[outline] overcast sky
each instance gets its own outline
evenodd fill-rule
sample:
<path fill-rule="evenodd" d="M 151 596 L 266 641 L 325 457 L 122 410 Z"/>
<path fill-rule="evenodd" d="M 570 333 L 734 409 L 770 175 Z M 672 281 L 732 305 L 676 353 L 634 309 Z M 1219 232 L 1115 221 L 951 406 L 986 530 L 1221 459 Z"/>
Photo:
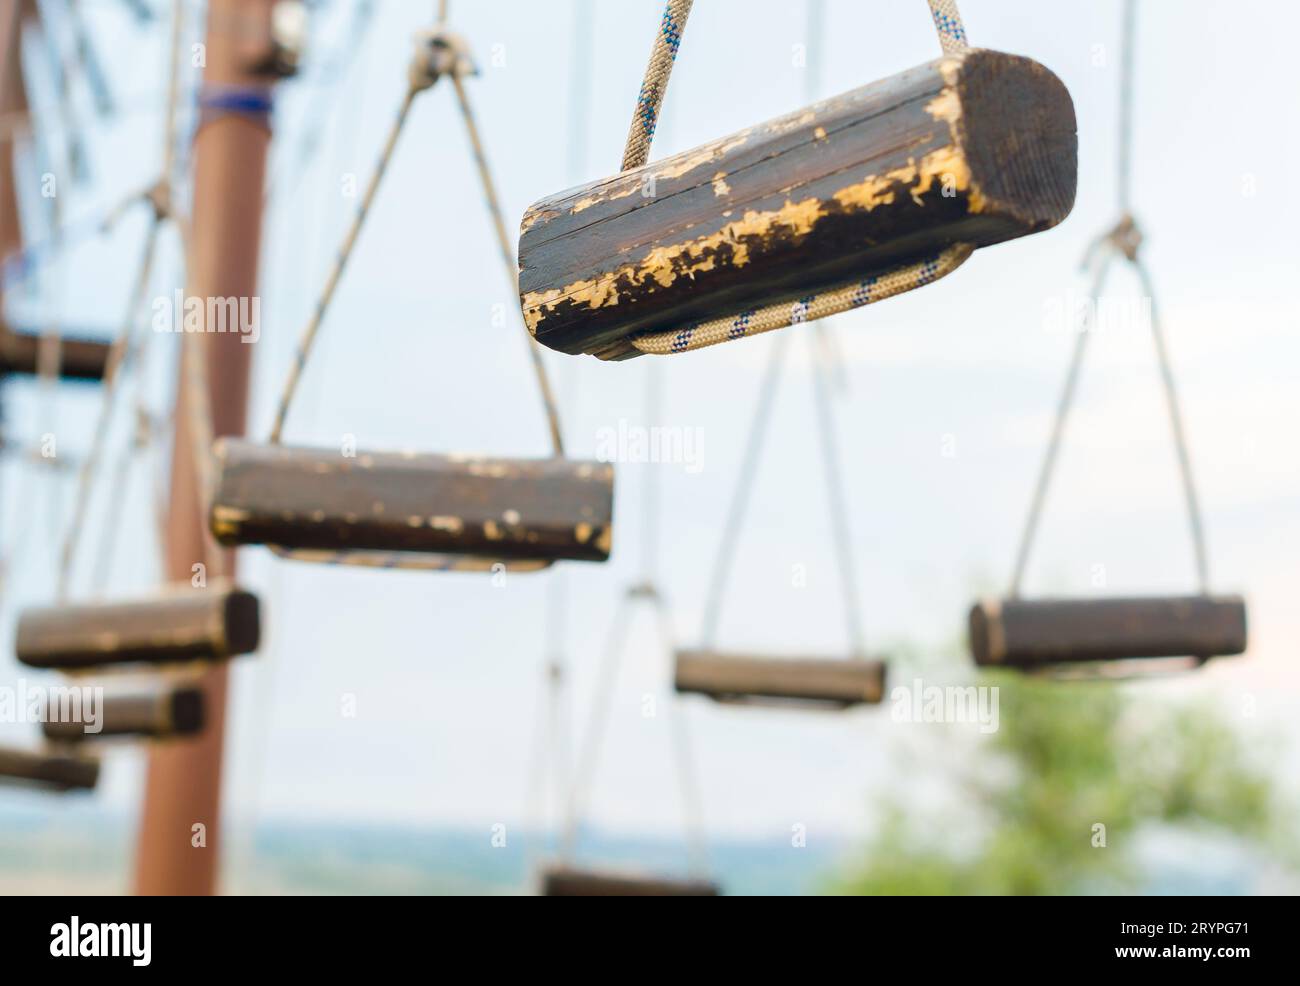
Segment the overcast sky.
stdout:
<path fill-rule="evenodd" d="M 1148 693 L 1215 695 L 1250 729 L 1285 719 L 1298 694 L 1300 471 L 1294 174 L 1293 43 L 1265 0 L 1146 0 L 1141 6 L 1133 195 L 1162 304 L 1204 504 L 1214 588 L 1249 596 L 1252 646 L 1248 655 Z M 972 593 L 1004 586 L 1072 339 L 1051 327 L 1052 306 L 1084 288 L 1076 271 L 1085 245 L 1114 220 L 1119 1 L 962 0 L 972 42 L 1037 58 L 1066 81 L 1080 128 L 1080 188 L 1073 216 L 1052 232 L 985 250 L 941 283 L 834 320 L 848 384 L 835 401 L 868 645 L 879 651 L 903 639 L 932 652 L 960 637 Z M 268 645 L 237 665 L 229 745 L 227 807 L 239 821 L 275 816 L 487 825 L 523 822 L 554 575 L 513 576 L 500 588 L 484 576 L 367 573 L 284 562 L 252 548 L 241 555 L 242 578 L 262 596 Z M 348 432 L 363 446 L 544 455 L 544 421 L 449 89 L 440 85 L 421 97 L 332 311 L 288 428 L 290 441 L 334 446 Z M 619 465 L 613 561 L 564 566 L 564 650 L 583 723 L 599 648 L 623 587 L 639 574 L 644 470 L 657 469 L 662 514 L 658 569 L 682 641 L 698 636 L 702 600 L 771 336 L 679 356 L 606 364 L 585 356 L 547 359 L 564 399 L 570 453 L 593 456 L 602 429 L 642 424 L 647 374 L 663 374 L 663 425 L 700 430 L 700 467 Z M 483 72 L 469 84 L 512 226 L 536 198 L 615 171 L 661 4 L 654 0 L 599 2 L 588 33 L 576 27 L 574 2 L 453 2 L 452 23 L 469 39 Z M 1191 591 L 1193 566 L 1173 451 L 1150 336 L 1117 330 L 1094 340 L 1025 591 L 1094 593 L 1093 566 L 1105 566 L 1108 593 Z M 277 188 L 265 241 L 262 334 L 255 353 L 253 432 L 264 437 L 292 347 L 355 201 L 342 195 L 347 175 L 366 176 L 403 89 L 410 39 L 433 4 L 384 1 L 345 79 L 323 87 L 333 109 L 316 119 L 320 65 L 285 90 L 278 115 Z M 810 84 L 793 53 L 806 44 L 817 97 L 840 93 L 937 57 L 938 45 L 922 0 L 830 0 L 821 37 L 806 37 L 803 3 L 700 0 L 687 28 L 654 154 L 668 154 L 799 107 Z M 722 835 L 861 831 L 901 730 L 884 709 L 825 716 L 719 708 L 687 700 L 711 830 Z M 819 460 L 803 327 L 796 337 L 719 631 L 726 645 L 835 656 L 847 648 Z M 673 833 L 680 822 L 665 713 L 644 717 L 643 696 L 669 697 L 670 666 L 644 617 L 623 669 L 592 804 L 595 822 L 633 832 Z M 156 160 L 166 26 L 138 36 L 117 4 L 88 5 L 127 115 L 92 132 L 93 184 L 64 203 L 70 216 L 90 215 L 150 179 Z M 118 323 L 144 218 L 135 215 L 108 240 L 80 246 L 63 269 L 65 319 L 110 328 Z M 18 467 L 5 464 L 5 543 L 27 526 L 27 553 L 4 593 L 5 633 L 18 607 L 51 597 L 53 537 L 72 487 L 43 480 L 43 506 L 17 500 Z M 136 473 L 111 581 L 114 592 L 145 592 L 156 574 L 144 472 Z M 55 410 L 62 449 L 85 448 L 96 392 L 61 393 Z M 139 752 L 113 753 L 100 798 L 133 812 L 140 787 Z M 585 153 L 575 155 L 571 62 L 591 59 Z M 36 389 L 14 384 L 5 391 L 10 426 L 40 433 Z M 174 339 L 153 341 L 151 399 L 161 409 L 168 399 Z M 287 176 L 306 124 L 325 128 L 309 170 Z M 344 18 L 332 18 L 321 47 L 335 54 Z M 12 657 L 0 655 L 0 685 L 19 679 Z M 156 293 L 171 291 L 174 259 L 158 273 Z M 28 726 L 3 725 L 5 741 L 29 740 Z M 1137 291 L 1122 271 L 1111 279 L 1116 293 Z M 343 695 L 356 695 L 357 717 L 341 716 Z M 40 298 L 10 301 L 43 312 Z"/>

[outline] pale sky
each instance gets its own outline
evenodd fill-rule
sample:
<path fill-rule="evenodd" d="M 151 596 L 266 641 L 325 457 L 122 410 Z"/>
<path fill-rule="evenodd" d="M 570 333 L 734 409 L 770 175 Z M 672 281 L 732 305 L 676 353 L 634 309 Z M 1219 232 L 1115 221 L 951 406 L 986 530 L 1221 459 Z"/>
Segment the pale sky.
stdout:
<path fill-rule="evenodd" d="M 1144 0 L 1140 18 L 1133 195 L 1163 311 L 1203 501 L 1214 587 L 1249 597 L 1251 652 L 1179 682 L 1143 687 L 1150 696 L 1200 694 L 1220 698 L 1248 729 L 1278 724 L 1293 742 L 1300 611 L 1294 600 L 1300 556 L 1300 393 L 1293 162 L 1300 147 L 1290 120 L 1292 42 L 1265 0 Z M 1004 586 L 1072 340 L 1046 327 L 1051 304 L 1084 288 L 1076 268 L 1086 244 L 1114 221 L 1119 1 L 961 0 L 972 43 L 1035 57 L 1063 78 L 1075 101 L 1080 133 L 1080 188 L 1073 215 L 1055 231 L 986 250 L 939 284 L 834 320 L 849 387 L 836 401 L 866 633 L 873 651 L 903 639 L 932 650 L 961 635 L 972 592 Z M 483 576 L 368 573 L 283 562 L 254 547 L 241 555 L 242 580 L 262 596 L 268 644 L 237 664 L 228 751 L 227 809 L 234 818 L 301 817 L 461 824 L 522 823 L 545 649 L 550 575 L 513 576 L 502 589 Z M 334 446 L 348 432 L 363 446 L 544 455 L 546 435 L 509 288 L 499 267 L 449 88 L 422 95 L 326 325 L 288 429 L 288 440 Z M 574 51 L 574 3 L 453 2 L 451 23 L 469 39 L 483 73 L 468 83 L 512 226 L 536 198 L 615 170 L 661 4 L 654 0 L 596 2 L 590 51 Z M 1090 593 L 1093 566 L 1105 565 L 1110 593 L 1190 591 L 1193 559 L 1150 337 L 1117 331 L 1094 340 L 1025 591 Z M 665 425 L 701 429 L 703 467 L 619 465 L 613 561 L 563 566 L 571 692 L 584 723 L 599 649 L 620 591 L 639 571 L 643 470 L 660 470 L 659 576 L 683 642 L 698 636 L 704 591 L 771 337 L 661 359 Z M 837 94 L 939 56 L 923 0 L 829 0 L 823 38 L 806 38 L 802 3 L 699 0 L 685 34 L 654 154 L 669 154 L 801 106 L 809 70 L 792 66 L 793 45 L 807 44 L 819 97 Z M 825 716 L 719 708 L 691 699 L 686 703 L 713 833 L 861 832 L 902 730 L 885 708 Z M 341 86 L 311 169 L 279 184 L 265 239 L 262 340 L 256 345 L 252 431 L 264 438 L 293 345 L 355 201 L 341 194 L 346 175 L 366 176 L 403 88 L 410 41 L 433 4 L 388 0 Z M 834 656 L 846 648 L 803 339 L 796 339 L 730 587 L 720 643 Z M 644 695 L 667 699 L 671 672 L 646 616 L 623 668 L 592 804 L 592 821 L 627 832 L 674 833 L 680 823 L 665 714 L 642 716 Z M 93 135 L 94 186 L 69 193 L 68 214 L 90 215 L 148 179 L 156 166 L 165 26 L 137 38 L 117 3 L 91 5 L 118 91 L 133 112 Z M 592 456 L 600 429 L 640 423 L 650 357 L 616 364 L 556 355 L 547 360 L 562 393 L 570 454 Z M 109 240 L 80 247 L 66 266 L 65 318 L 117 326 L 144 218 L 135 214 Z M 3 599 L 7 640 L 17 607 L 51 597 L 56 501 L 16 518 L 16 466 L 5 464 L 5 539 L 30 522 L 28 554 Z M 154 546 L 143 472 L 137 472 L 111 581 L 115 593 L 148 591 Z M 99 797 L 112 808 L 135 810 L 142 756 L 125 747 L 112 754 Z M 97 395 L 62 391 L 55 406 L 62 449 L 84 449 Z M 275 173 L 295 158 L 312 92 L 284 87 Z M 572 161 L 571 60 L 592 59 L 586 155 Z M 4 396 L 12 428 L 42 431 L 33 386 L 9 385 Z M 166 406 L 175 338 L 155 339 L 152 403 Z M 68 506 L 72 487 L 45 480 L 44 493 Z M 20 677 L 12 656 L 0 656 L 0 686 Z M 5 742 L 31 739 L 26 727 L 0 725 Z M 156 293 L 171 292 L 174 260 L 158 274 Z M 342 695 L 357 695 L 357 718 L 340 716 Z M 808 586 L 792 587 L 794 565 L 807 566 Z M 1137 290 L 1122 272 L 1112 290 Z"/>

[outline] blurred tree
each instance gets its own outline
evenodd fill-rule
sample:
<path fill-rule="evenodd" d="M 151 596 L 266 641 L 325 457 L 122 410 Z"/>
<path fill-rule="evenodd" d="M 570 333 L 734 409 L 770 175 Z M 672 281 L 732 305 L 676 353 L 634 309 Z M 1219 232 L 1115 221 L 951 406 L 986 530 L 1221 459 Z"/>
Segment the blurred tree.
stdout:
<path fill-rule="evenodd" d="M 835 892 L 855 894 L 1058 894 L 1139 890 L 1140 867 L 1133 853 L 1134 837 L 1143 826 L 1159 824 L 1231 836 L 1294 858 L 1284 810 L 1269 774 L 1220 713 L 1205 704 L 1172 704 L 1149 692 L 1090 682 L 1062 683 L 1004 674 L 980 676 L 979 684 L 999 687 L 999 729 L 970 750 L 970 731 L 947 725 L 938 741 L 951 755 L 941 757 L 962 806 L 919 809 L 906 803 L 902 792 L 884 803 L 879 827 L 865 854 L 865 863 L 830 888 Z"/>

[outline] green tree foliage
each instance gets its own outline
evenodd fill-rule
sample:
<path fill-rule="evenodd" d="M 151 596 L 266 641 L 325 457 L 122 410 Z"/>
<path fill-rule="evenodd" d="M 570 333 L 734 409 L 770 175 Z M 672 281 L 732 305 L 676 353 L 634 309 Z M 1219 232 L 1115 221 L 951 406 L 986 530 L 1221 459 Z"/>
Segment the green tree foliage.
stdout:
<path fill-rule="evenodd" d="M 1093 682 L 1055 682 L 1004 674 L 982 676 L 978 684 L 999 687 L 999 730 L 977 738 L 968 726 L 922 725 L 917 729 L 942 730 L 938 749 L 955 755 L 938 758 L 961 807 L 917 807 L 897 792 L 883 803 L 879 825 L 860 866 L 830 889 L 855 894 L 1059 894 L 1140 890 L 1132 845 L 1141 827 L 1154 824 L 1223 833 L 1292 858 L 1285 821 L 1289 816 L 1257 751 L 1220 712 L 1203 703 L 1177 703 L 1154 691 Z M 955 754 L 977 742 L 964 761 Z"/>

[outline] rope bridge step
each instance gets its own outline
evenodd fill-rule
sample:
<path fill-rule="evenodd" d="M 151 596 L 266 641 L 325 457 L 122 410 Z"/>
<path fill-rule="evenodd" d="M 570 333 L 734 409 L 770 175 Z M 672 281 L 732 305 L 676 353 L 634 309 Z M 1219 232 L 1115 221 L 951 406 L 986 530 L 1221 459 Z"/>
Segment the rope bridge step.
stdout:
<path fill-rule="evenodd" d="M 695 650 L 678 650 L 675 659 L 675 688 L 680 693 L 701 694 L 720 702 L 743 704 L 796 704 L 835 709 L 882 702 L 887 668 L 882 661 L 852 659 L 784 658 Z"/>
<path fill-rule="evenodd" d="M 0 749 L 0 784 L 38 788 L 60 792 L 95 789 L 99 774 L 99 762 L 95 759 L 78 755 L 5 747 Z"/>
<path fill-rule="evenodd" d="M 562 352 L 618 360 L 647 353 L 677 353 L 826 315 L 931 283 L 959 265 L 971 250 L 1049 229 L 1067 217 L 1074 203 L 1077 173 L 1077 137 L 1073 103 L 1063 83 L 1045 67 L 1027 58 L 987 50 L 969 49 L 687 151 L 539 201 L 524 216 L 519 244 L 520 304 L 528 329 L 539 343 Z"/>
<path fill-rule="evenodd" d="M 718 885 L 708 881 L 645 876 L 637 874 L 563 867 L 549 869 L 543 873 L 541 892 L 543 896 L 717 896 L 721 893 Z"/>
<path fill-rule="evenodd" d="M 977 602 L 968 616 L 971 654 L 978 665 L 1026 670 L 1091 662 L 1114 662 L 1172 658 L 1193 658 L 1202 662 L 1212 657 L 1241 654 L 1247 646 L 1246 606 L 1241 596 L 1194 595 L 1083 599 L 994 599 Z"/>
<path fill-rule="evenodd" d="M 102 666 L 133 664 L 159 665 L 195 661 L 215 661 L 254 651 L 258 647 L 260 634 L 259 601 L 253 594 L 218 580 L 204 589 L 192 587 L 187 583 L 148 599 L 32 608 L 21 613 L 16 634 L 16 657 L 28 667 L 73 671 Z"/>
<path fill-rule="evenodd" d="M 168 739 L 195 735 L 202 731 L 205 720 L 205 701 L 202 689 L 193 685 L 158 681 L 138 690 L 105 694 L 93 718 L 85 712 L 79 717 L 56 716 L 55 699 L 51 698 L 43 730 L 46 739 L 51 742 L 68 743 L 127 737 L 151 739 Z"/>
<path fill-rule="evenodd" d="M 613 499 L 613 468 L 610 464 L 562 459 L 512 459 L 391 452 L 358 452 L 350 457 L 335 449 L 308 449 L 221 439 L 214 447 L 218 472 L 209 517 L 212 535 L 224 545 L 263 544 L 321 561 L 334 561 L 356 552 L 385 567 L 403 567 L 387 553 L 434 555 L 433 568 L 453 566 L 448 557 L 470 556 L 469 568 L 481 568 L 499 562 L 545 563 L 557 560 L 605 561 L 610 551 Z"/>

